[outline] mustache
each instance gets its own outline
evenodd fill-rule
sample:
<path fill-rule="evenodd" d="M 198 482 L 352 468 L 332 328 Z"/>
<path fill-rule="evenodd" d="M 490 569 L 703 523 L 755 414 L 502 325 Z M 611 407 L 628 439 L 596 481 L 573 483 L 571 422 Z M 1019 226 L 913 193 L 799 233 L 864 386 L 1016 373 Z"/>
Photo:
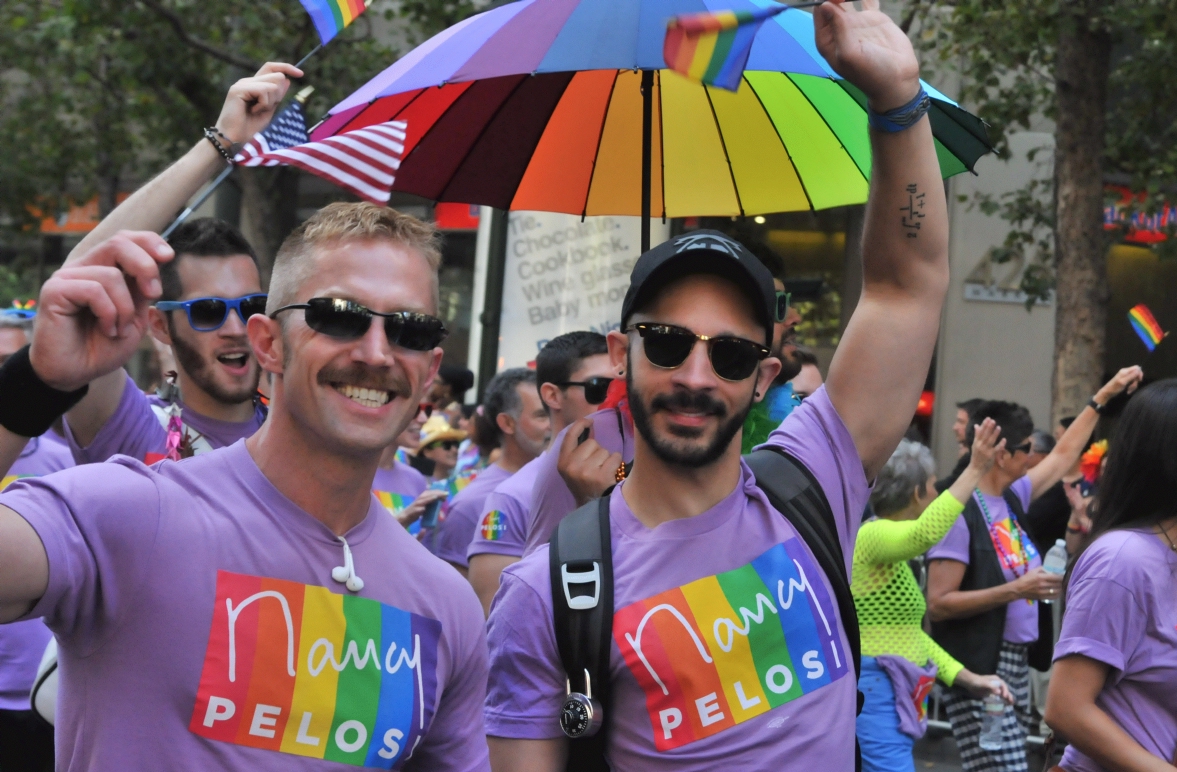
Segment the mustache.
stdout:
<path fill-rule="evenodd" d="M 328 366 L 319 371 L 317 378 L 318 383 L 323 386 L 329 386 L 337 384 L 390 392 L 393 398 L 411 396 L 412 390 L 408 381 L 403 374 L 390 368 L 375 368 L 359 363 L 352 363 L 344 367 Z"/>
<path fill-rule="evenodd" d="M 715 399 L 705 392 L 679 388 L 668 394 L 661 394 L 651 399 L 650 408 L 651 413 L 661 410 L 668 410 L 686 412 L 697 412 L 722 418 L 728 413 L 724 404 Z"/>

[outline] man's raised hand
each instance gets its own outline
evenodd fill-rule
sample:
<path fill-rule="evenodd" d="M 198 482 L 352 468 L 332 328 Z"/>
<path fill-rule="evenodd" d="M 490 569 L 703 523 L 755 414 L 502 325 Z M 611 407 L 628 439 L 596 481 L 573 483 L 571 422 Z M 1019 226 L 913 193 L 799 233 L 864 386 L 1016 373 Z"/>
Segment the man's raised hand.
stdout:
<path fill-rule="evenodd" d="M 303 72 L 291 64 L 268 62 L 254 76 L 237 81 L 230 89 L 216 125 L 219 130 L 235 144 L 247 142 L 270 123 L 276 109 L 283 99 L 290 85 L 290 78 L 302 78 Z"/>
<path fill-rule="evenodd" d="M 78 259 L 56 271 L 42 287 L 30 358 L 35 372 L 46 384 L 63 391 L 72 391 L 122 366 L 132 356 L 148 326 L 148 306 L 162 293 L 158 265 L 174 258 L 173 249 L 155 233 L 123 231 L 96 246 Z"/>
<path fill-rule="evenodd" d="M 829 0 L 814 9 L 815 36 L 818 50 L 834 70 L 865 93 L 873 110 L 884 112 L 900 107 L 914 98 L 919 91 L 919 66 L 914 50 L 907 36 L 887 15 L 880 11 L 878 0 L 862 0 L 862 10 L 857 10 L 843 0 Z"/>

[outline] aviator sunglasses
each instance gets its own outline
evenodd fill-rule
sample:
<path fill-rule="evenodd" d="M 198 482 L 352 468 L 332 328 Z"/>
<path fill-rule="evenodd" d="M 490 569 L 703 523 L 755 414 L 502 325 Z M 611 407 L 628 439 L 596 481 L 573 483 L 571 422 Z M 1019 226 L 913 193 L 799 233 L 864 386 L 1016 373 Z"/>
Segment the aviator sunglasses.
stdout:
<path fill-rule="evenodd" d="M 573 381 L 557 383 L 553 384 L 563 389 L 570 386 L 580 386 L 584 388 L 585 401 L 591 405 L 600 404 L 606 400 L 608 389 L 614 379 L 607 377 L 593 377 L 582 381 Z"/>
<path fill-rule="evenodd" d="M 681 366 L 689 356 L 697 340 L 708 343 L 710 362 L 717 376 L 724 380 L 739 381 L 746 379 L 754 373 L 759 362 L 769 356 L 770 350 L 764 346 L 749 340 L 733 336 L 709 336 L 697 334 L 686 328 L 671 325 L 648 323 L 639 323 L 631 326 L 630 330 L 637 331 L 643 340 L 643 346 L 647 360 L 657 367 L 671 369 Z"/>
<path fill-rule="evenodd" d="M 217 330 L 224 325 L 231 310 L 235 311 L 244 324 L 251 315 L 264 313 L 268 295 L 261 293 L 256 293 L 232 299 L 216 297 L 197 298 L 184 301 L 159 301 L 154 304 L 157 309 L 164 312 L 182 310 L 186 312 L 189 324 L 194 330 L 204 332 Z"/>
<path fill-rule="evenodd" d="M 357 339 L 366 334 L 370 327 L 373 317 L 383 317 L 386 337 L 390 343 L 413 351 L 428 351 L 436 347 L 444 340 L 448 333 L 442 321 L 429 315 L 403 311 L 384 313 L 373 311 L 356 302 L 337 298 L 313 298 L 305 303 L 287 305 L 275 310 L 270 316 L 274 317 L 281 312 L 293 309 L 305 309 L 305 321 L 313 331 L 343 340 Z"/>

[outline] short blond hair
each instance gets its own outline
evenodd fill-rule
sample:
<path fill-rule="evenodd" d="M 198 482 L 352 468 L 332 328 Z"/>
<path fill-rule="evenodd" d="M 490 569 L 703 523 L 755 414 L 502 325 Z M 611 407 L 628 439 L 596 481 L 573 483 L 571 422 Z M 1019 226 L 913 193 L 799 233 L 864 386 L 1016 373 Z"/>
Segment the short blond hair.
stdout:
<path fill-rule="evenodd" d="M 434 273 L 434 303 L 437 303 L 437 271 L 441 261 L 440 236 L 434 225 L 387 207 L 365 202 L 354 203 L 338 202 L 325 206 L 300 225 L 284 240 L 274 260 L 266 312 L 270 313 L 282 306 L 297 302 L 297 291 L 313 271 L 313 256 L 316 248 L 348 241 L 388 241 L 413 249 L 424 257 Z"/>

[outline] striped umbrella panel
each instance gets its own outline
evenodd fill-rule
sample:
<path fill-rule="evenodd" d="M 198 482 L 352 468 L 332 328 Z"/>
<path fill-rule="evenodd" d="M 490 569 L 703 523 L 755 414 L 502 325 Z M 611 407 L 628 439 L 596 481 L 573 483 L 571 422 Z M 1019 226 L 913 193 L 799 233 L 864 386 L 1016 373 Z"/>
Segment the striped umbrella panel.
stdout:
<path fill-rule="evenodd" d="M 392 189 L 436 200 L 486 204 L 501 208 L 567 212 L 588 215 L 641 213 L 641 73 L 629 70 L 596 70 L 489 78 L 399 93 L 350 110 L 334 131 L 345 131 L 394 119 L 408 122 L 405 157 Z M 656 216 L 744 215 L 826 208 L 865 202 L 869 188 L 870 149 L 863 95 L 847 83 L 823 76 L 773 72 L 747 72 L 737 93 L 705 86 L 663 69 L 654 78 L 651 212 Z M 984 150 L 987 146 L 977 138 L 950 149 L 938 136 L 936 143 L 944 176 L 967 169 L 954 151 Z M 933 125 L 958 126 L 946 111 L 933 116 Z M 954 106 L 937 104 L 972 118 Z"/>

